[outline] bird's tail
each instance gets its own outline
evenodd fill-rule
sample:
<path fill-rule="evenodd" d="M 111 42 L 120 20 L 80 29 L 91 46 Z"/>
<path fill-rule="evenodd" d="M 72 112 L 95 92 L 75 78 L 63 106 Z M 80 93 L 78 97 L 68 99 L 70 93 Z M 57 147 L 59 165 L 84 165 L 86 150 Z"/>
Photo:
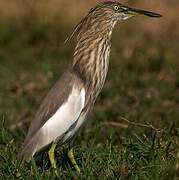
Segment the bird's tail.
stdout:
<path fill-rule="evenodd" d="M 25 141 L 20 149 L 20 150 L 18 154 L 18 160 L 20 160 L 22 162 L 27 161 L 27 162 L 31 160 L 36 151 L 37 144 L 39 140 L 39 136 L 37 135 L 35 136 L 31 139 L 29 141 Z"/>

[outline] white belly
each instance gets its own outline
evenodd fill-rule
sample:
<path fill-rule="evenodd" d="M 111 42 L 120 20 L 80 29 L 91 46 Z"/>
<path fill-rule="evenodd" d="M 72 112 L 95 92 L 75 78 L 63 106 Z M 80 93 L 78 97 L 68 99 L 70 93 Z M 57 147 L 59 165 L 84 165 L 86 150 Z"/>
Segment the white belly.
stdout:
<path fill-rule="evenodd" d="M 84 119 L 85 118 L 80 117 L 81 112 L 84 107 L 85 101 L 85 92 L 83 88 L 80 92 L 79 90 L 74 88 L 71 94 L 68 99 L 57 111 L 44 125 L 39 131 L 37 135 L 40 137 L 39 142 L 36 147 L 36 151 L 40 150 L 41 148 L 47 145 L 56 140 L 61 138 L 61 141 L 64 142 L 68 137 L 73 136 L 76 131 L 78 130 L 82 123 Z M 69 131 L 70 127 L 77 121 L 75 128 Z"/>

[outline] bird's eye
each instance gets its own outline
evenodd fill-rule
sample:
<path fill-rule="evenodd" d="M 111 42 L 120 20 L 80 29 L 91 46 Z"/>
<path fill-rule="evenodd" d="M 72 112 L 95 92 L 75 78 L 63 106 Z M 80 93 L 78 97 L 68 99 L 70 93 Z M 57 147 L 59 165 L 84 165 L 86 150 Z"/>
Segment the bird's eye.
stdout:
<path fill-rule="evenodd" d="M 113 7 L 115 11 L 118 11 L 119 10 L 119 6 L 117 5 L 116 5 Z"/>

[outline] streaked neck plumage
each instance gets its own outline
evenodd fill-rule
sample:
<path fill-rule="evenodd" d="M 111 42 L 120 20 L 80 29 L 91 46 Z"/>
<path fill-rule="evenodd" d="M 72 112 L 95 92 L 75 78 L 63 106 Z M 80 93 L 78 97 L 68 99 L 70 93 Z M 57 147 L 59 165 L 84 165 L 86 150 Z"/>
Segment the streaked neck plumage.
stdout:
<path fill-rule="evenodd" d="M 101 90 L 104 84 L 106 77 L 108 71 L 109 57 L 111 45 L 111 37 L 112 31 L 116 23 L 116 21 L 111 20 L 107 21 L 101 17 L 96 18 L 98 19 L 93 18 L 93 19 L 88 18 L 84 24 L 83 22 L 83 26 L 80 30 L 77 37 L 77 43 L 74 54 L 72 67 L 80 76 L 83 79 L 84 83 L 88 88 L 93 89 L 93 97 L 94 95 L 95 99 Z"/>

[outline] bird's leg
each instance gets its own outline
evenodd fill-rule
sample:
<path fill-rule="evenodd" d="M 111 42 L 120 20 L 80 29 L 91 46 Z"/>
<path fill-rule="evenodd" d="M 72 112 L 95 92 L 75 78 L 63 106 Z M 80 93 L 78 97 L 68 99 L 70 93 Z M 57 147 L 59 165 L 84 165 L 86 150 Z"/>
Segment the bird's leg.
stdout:
<path fill-rule="evenodd" d="M 78 166 L 76 161 L 74 157 L 73 148 L 71 148 L 68 152 L 68 157 L 70 160 L 72 164 L 78 173 L 80 173 L 80 169 L 79 166 Z"/>
<path fill-rule="evenodd" d="M 56 145 L 54 142 L 53 142 L 50 149 L 48 153 L 50 162 L 52 167 L 52 168 L 56 169 L 57 168 L 56 164 L 55 155 L 55 151 L 54 153 Z"/>
<path fill-rule="evenodd" d="M 55 171 L 56 176 L 58 177 L 59 175 L 57 171 L 57 169 L 55 157 L 55 151 L 56 143 L 53 142 L 50 149 L 48 153 L 50 161 L 52 167 Z"/>

